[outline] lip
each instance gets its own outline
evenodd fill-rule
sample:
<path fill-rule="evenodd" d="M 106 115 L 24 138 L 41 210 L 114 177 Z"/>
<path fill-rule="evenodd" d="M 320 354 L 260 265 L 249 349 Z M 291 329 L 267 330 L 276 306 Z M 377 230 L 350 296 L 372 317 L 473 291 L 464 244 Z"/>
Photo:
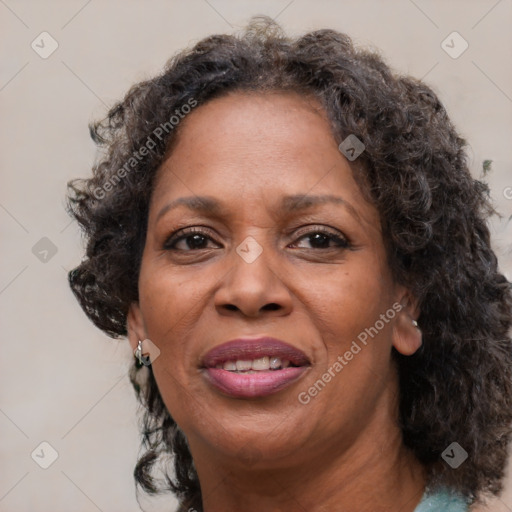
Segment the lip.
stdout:
<path fill-rule="evenodd" d="M 262 337 L 251 339 L 237 339 L 229 341 L 211 349 L 203 358 L 202 366 L 203 374 L 208 382 L 223 393 L 236 398 L 253 398 L 266 396 L 276 393 L 289 386 L 303 375 L 310 366 L 310 362 L 304 352 L 281 340 L 269 337 Z M 227 361 L 256 359 L 265 356 L 274 356 L 289 360 L 294 366 L 278 370 L 260 371 L 256 373 L 237 373 L 215 367 Z"/>
<path fill-rule="evenodd" d="M 231 340 L 213 348 L 203 357 L 203 367 L 208 368 L 214 368 L 218 364 L 222 364 L 227 361 L 241 359 L 250 360 L 266 356 L 276 356 L 282 359 L 287 359 L 296 366 L 310 365 L 309 359 L 302 351 L 283 341 L 272 337 L 261 337 L 252 339 L 244 338 Z"/>

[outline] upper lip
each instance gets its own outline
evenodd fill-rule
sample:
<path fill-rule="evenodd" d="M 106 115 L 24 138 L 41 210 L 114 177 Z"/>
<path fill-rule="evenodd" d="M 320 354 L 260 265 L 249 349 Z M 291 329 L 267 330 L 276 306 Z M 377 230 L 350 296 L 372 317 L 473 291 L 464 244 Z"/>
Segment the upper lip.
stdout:
<path fill-rule="evenodd" d="M 246 360 L 251 360 L 267 356 L 271 357 L 273 356 L 288 360 L 294 365 L 299 366 L 310 365 L 309 359 L 302 351 L 283 341 L 275 338 L 264 336 L 266 337 L 254 338 L 250 339 L 246 338 L 234 339 L 217 346 L 210 350 L 203 358 L 203 367 L 210 368 L 214 367 L 227 361 Z"/>

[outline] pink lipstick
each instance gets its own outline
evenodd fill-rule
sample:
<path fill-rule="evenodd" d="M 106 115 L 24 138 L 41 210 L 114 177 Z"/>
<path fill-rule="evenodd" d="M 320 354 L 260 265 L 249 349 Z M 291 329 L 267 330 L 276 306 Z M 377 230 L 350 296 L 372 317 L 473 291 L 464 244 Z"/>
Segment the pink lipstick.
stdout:
<path fill-rule="evenodd" d="M 310 361 L 303 352 L 289 344 L 277 339 L 269 337 L 262 337 L 255 339 L 237 339 L 229 341 L 210 350 L 205 356 L 202 363 L 203 373 L 209 383 L 226 395 L 237 398 L 254 398 L 267 396 L 275 393 L 289 386 L 298 379 L 310 366 Z"/>

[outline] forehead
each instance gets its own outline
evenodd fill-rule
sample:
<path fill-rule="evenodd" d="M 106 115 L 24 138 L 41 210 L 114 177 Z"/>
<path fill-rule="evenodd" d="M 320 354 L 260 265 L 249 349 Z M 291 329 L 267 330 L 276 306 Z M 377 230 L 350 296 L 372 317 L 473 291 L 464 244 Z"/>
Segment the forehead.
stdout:
<path fill-rule="evenodd" d="M 230 157 L 234 157 L 244 149 L 264 154 L 278 148 L 283 156 L 287 146 L 301 146 L 312 142 L 311 137 L 333 138 L 325 111 L 317 99 L 309 96 L 304 96 L 291 92 L 234 92 L 212 100 L 192 111 L 180 124 L 177 139 L 173 145 L 172 155 L 178 147 L 181 152 L 194 151 L 194 145 L 202 144 L 206 150 L 215 149 L 217 159 L 221 156 L 221 149 L 234 153 Z M 209 148 L 213 140 L 216 148 Z"/>
<path fill-rule="evenodd" d="M 158 171 L 157 180 L 171 170 L 190 177 L 206 170 L 219 179 L 225 170 L 235 168 L 241 176 L 245 171 L 264 180 L 265 174 L 274 173 L 274 179 L 291 166 L 296 167 L 299 160 L 306 166 L 317 168 L 321 173 L 330 154 L 340 158 L 326 113 L 317 99 L 291 92 L 233 92 L 197 107 L 182 120 L 167 156 Z"/>
<path fill-rule="evenodd" d="M 325 110 L 316 98 L 291 92 L 234 92 L 195 108 L 180 124 L 178 139 L 173 143 L 170 153 L 158 171 L 152 202 L 172 201 L 181 196 L 207 195 L 231 202 L 263 200 L 267 203 L 288 194 L 329 194 L 338 191 L 359 203 L 363 201 L 359 187 L 354 180 L 351 167 L 340 151 Z M 242 190 L 248 193 L 243 197 Z"/>

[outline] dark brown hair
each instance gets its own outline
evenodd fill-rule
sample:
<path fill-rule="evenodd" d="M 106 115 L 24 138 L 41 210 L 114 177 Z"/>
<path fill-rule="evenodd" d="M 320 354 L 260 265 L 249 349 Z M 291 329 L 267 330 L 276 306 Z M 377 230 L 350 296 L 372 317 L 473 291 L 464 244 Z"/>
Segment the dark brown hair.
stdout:
<path fill-rule="evenodd" d="M 148 208 L 155 174 L 178 130 L 168 120 L 183 111 L 183 105 L 202 104 L 225 93 L 237 91 L 292 91 L 315 96 L 325 108 L 338 143 L 352 133 L 366 145 L 352 171 L 379 212 L 390 265 L 396 281 L 408 286 L 420 303 L 423 347 L 411 358 L 394 353 L 400 380 L 400 422 L 405 446 L 410 447 L 428 471 L 430 486 L 445 485 L 473 500 L 485 493 L 498 493 L 501 489 L 512 422 L 511 341 L 509 335 L 512 303 L 509 283 L 498 270 L 486 222 L 492 212 L 485 183 L 470 177 L 464 140 L 458 135 L 437 95 L 420 80 L 394 73 L 377 53 L 355 48 L 347 35 L 331 30 L 318 30 L 290 40 L 269 18 L 256 17 L 241 35 L 214 35 L 172 58 L 161 75 L 133 86 L 123 100 L 110 109 L 105 119 L 91 126 L 91 137 L 105 149 L 88 179 L 69 182 L 69 209 L 84 231 L 87 242 L 85 260 L 68 274 L 70 286 L 88 317 L 110 337 L 127 335 L 126 318 L 130 302 L 138 300 L 138 275 L 146 231 Z M 202 511 L 200 486 L 185 436 L 165 408 L 150 367 L 132 367 L 130 378 L 145 410 L 142 424 L 144 453 L 135 468 L 136 481 L 149 493 L 170 489 L 177 495 L 184 511 L 189 507 Z M 452 469 L 440 456 L 454 440 L 470 455 L 458 469 Z M 173 455 L 175 472 L 158 485 L 150 473 L 154 464 Z M 139 149 L 148 145 L 148 136 L 153 142 L 143 157 Z"/>

